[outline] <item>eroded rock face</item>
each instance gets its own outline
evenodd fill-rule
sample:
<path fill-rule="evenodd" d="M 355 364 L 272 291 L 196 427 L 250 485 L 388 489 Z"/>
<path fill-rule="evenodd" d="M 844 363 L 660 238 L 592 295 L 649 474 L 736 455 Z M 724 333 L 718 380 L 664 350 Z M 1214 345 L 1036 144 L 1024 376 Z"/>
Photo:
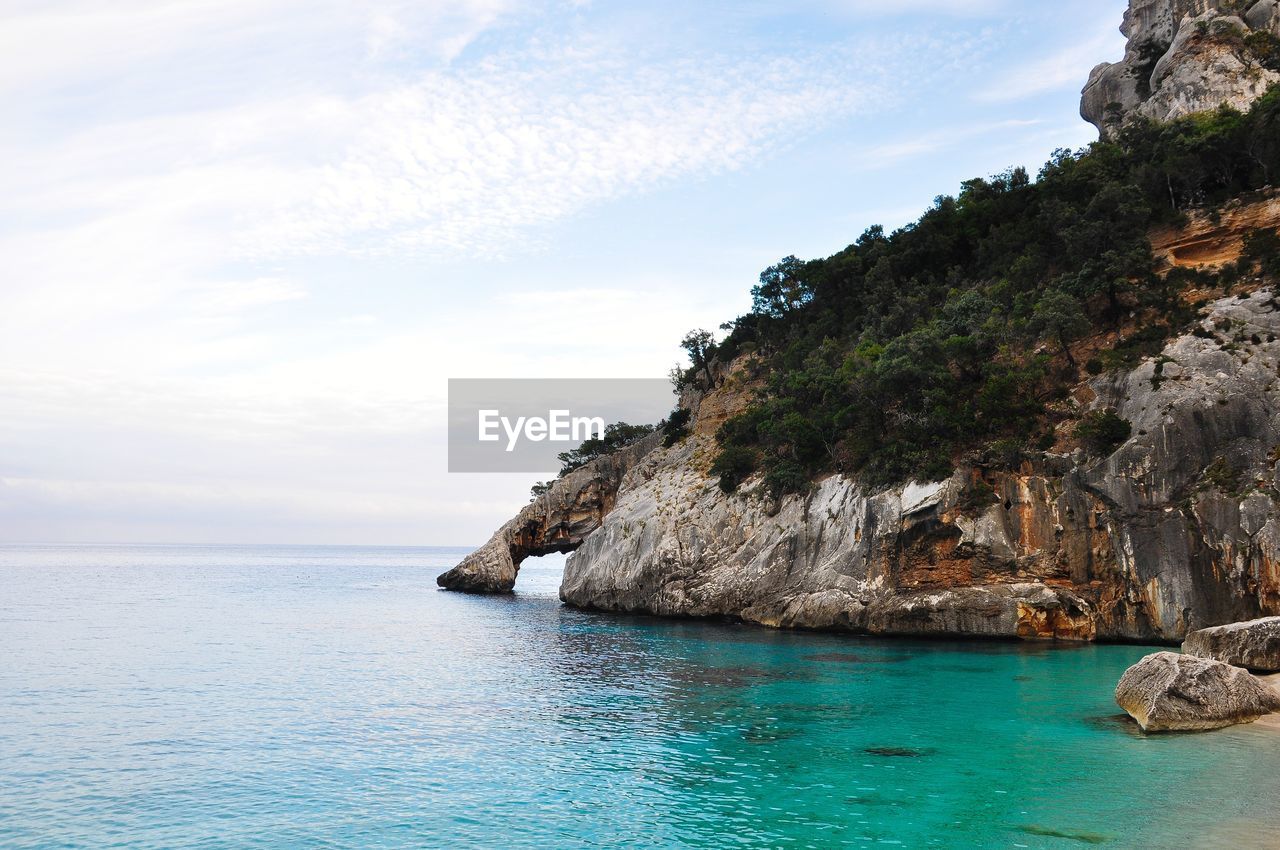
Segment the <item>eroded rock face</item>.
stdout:
<path fill-rule="evenodd" d="M 1214 210 L 1212 215 L 1204 211 L 1188 211 L 1186 222 L 1162 226 L 1151 231 L 1150 238 L 1154 255 L 1160 268 L 1166 270 L 1176 267 L 1203 268 L 1219 268 L 1240 258 L 1245 235 L 1257 230 L 1280 230 L 1280 193 L 1272 188 L 1254 198 L 1232 201 Z"/>
<path fill-rule="evenodd" d="M 1191 629 L 1280 613 L 1280 513 L 1273 448 L 1280 442 L 1280 313 L 1269 289 L 1244 298 L 1227 298 L 1214 304 L 1198 333 L 1173 340 L 1161 356 L 1124 375 L 1094 379 L 1088 388 L 1098 406 L 1114 407 L 1133 424 L 1133 437 L 1107 458 L 1053 455 L 1016 473 L 960 469 L 947 481 L 867 493 L 855 481 L 832 475 L 808 494 L 771 502 L 747 487 L 726 496 L 707 471 L 716 446 L 706 427 L 675 448 L 653 450 L 624 475 L 614 508 L 568 561 L 560 597 L 586 608 L 691 616 L 726 616 L 777 627 L 836 629 L 883 634 L 1011 637 L 1072 640 L 1113 639 L 1179 642 Z M 982 505 L 969 503 L 979 475 L 995 495 Z M 730 384 L 702 402 L 723 409 L 723 394 L 741 393 Z"/>
<path fill-rule="evenodd" d="M 866 494 L 852 481 L 834 476 L 820 483 L 810 496 L 786 498 L 779 507 L 755 495 L 726 496 L 701 469 L 714 444 L 707 438 L 694 438 L 675 448 L 656 451 L 627 476 L 617 507 L 568 563 L 560 597 L 581 607 L 668 615 L 727 616 L 774 627 L 835 629 L 888 634 L 1090 639 L 1096 635 L 1094 606 L 1069 586 L 1072 566 L 1084 568 L 1092 541 L 1089 532 L 1074 528 L 1069 543 L 1077 560 L 1029 557 L 1018 564 L 1017 540 L 1055 539 L 1055 516 L 1079 497 L 1081 517 L 1088 515 L 1086 494 L 1055 496 L 1043 480 L 1006 483 L 1020 506 L 999 516 L 964 517 L 950 509 L 964 483 L 958 480 Z M 1036 501 L 1043 510 L 1023 511 L 1023 500 Z"/>
<path fill-rule="evenodd" d="M 1266 686 L 1247 671 L 1218 661 L 1168 652 L 1161 652 L 1147 656 L 1126 671 L 1116 688 L 1115 701 L 1147 732 L 1201 731 L 1252 722 L 1262 716 L 1280 710 L 1280 693 Z"/>
<path fill-rule="evenodd" d="M 1236 666 L 1267 673 L 1280 672 L 1280 617 L 1270 617 L 1256 620 L 1198 630 L 1189 634 L 1183 644 L 1183 652 L 1194 656 L 1213 659 Z"/>
<path fill-rule="evenodd" d="M 444 589 L 478 593 L 508 593 L 513 589 L 520 564 L 526 557 L 573 551 L 601 522 L 613 505 L 624 473 L 661 442 L 661 435 L 655 434 L 623 450 L 598 459 L 556 481 L 547 493 L 537 498 L 495 533 L 490 540 L 455 567 L 437 578 L 437 584 Z"/>
<path fill-rule="evenodd" d="M 1120 63 L 1103 63 L 1094 69 L 1082 93 L 1081 115 L 1099 129 L 1104 138 L 1112 135 L 1130 119 L 1140 116 L 1162 122 L 1228 105 L 1243 111 L 1280 79 L 1280 72 L 1264 66 L 1262 58 L 1247 37 L 1256 30 L 1276 34 L 1280 31 L 1280 17 L 1275 0 L 1263 0 L 1249 8 L 1242 19 L 1236 12 L 1238 4 L 1217 0 L 1132 0 L 1120 31 L 1128 38 L 1125 56 Z"/>

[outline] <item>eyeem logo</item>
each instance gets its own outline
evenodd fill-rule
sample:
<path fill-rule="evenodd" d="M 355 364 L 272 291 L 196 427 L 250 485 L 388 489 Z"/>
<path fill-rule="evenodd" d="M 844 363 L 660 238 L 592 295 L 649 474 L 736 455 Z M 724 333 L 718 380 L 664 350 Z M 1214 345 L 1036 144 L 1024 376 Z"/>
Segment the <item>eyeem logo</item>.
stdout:
<path fill-rule="evenodd" d="M 483 442 L 492 442 L 501 440 L 500 429 L 507 439 L 505 451 L 514 452 L 520 437 L 534 442 L 551 441 L 580 443 L 590 438 L 603 439 L 606 426 L 603 417 L 572 417 L 569 410 L 551 410 L 547 418 L 519 416 L 514 421 L 501 415 L 499 410 L 479 410 L 478 439 Z"/>
<path fill-rule="evenodd" d="M 453 379 L 449 381 L 448 427 L 448 467 L 450 472 L 501 472 L 558 473 L 564 464 L 559 455 L 578 449 L 585 441 L 607 439 L 611 426 L 623 423 L 633 426 L 654 425 L 669 415 L 677 403 L 669 380 L 662 379 Z"/>

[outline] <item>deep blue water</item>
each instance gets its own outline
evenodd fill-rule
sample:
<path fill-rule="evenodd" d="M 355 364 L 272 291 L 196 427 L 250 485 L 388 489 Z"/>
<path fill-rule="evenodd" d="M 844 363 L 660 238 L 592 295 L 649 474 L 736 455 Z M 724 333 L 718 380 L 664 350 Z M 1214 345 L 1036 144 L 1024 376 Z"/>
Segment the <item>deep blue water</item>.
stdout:
<path fill-rule="evenodd" d="M 529 563 L 512 598 L 480 598 L 436 592 L 433 579 L 464 550 L 391 548 L 57 546 L 0 549 L 0 848 L 798 847 L 1280 847 L 1280 734 L 1250 726 L 1195 736 L 1143 737 L 1118 719 L 1111 692 L 1119 674 L 1148 648 L 928 643 L 775 632 L 741 626 L 585 614 L 557 602 L 558 563 Z"/>

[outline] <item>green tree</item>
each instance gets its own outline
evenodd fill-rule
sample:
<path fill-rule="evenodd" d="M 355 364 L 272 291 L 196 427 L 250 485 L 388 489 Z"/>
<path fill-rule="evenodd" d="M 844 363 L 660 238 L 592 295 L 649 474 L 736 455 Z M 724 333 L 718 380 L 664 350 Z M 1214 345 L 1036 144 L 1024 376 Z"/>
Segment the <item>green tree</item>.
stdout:
<path fill-rule="evenodd" d="M 702 372 L 705 378 L 707 388 L 712 388 L 714 384 L 710 364 L 715 352 L 714 336 L 712 332 L 704 329 L 696 329 L 687 333 L 681 341 L 680 345 L 686 352 L 690 360 L 694 372 Z"/>
<path fill-rule="evenodd" d="M 1077 364 L 1070 350 L 1070 343 L 1088 334 L 1092 326 L 1079 300 L 1071 295 L 1059 290 L 1049 290 L 1035 305 L 1028 328 L 1033 332 L 1057 342 L 1070 365 L 1074 368 Z"/>
<path fill-rule="evenodd" d="M 1274 87 L 1245 114 L 1226 109 L 1165 123 L 1130 121 L 1110 139 L 1077 151 L 1057 150 L 1034 179 L 1020 168 L 964 183 L 956 197 L 939 196 L 917 221 L 891 233 L 877 226 L 828 259 L 805 261 L 789 256 L 765 271 L 752 291 L 753 310 L 729 323 L 714 355 L 723 361 L 750 350 L 750 370 L 760 389 L 745 411 L 726 422 L 717 434 L 726 485 L 749 467 L 762 473 L 767 490 L 800 491 L 812 476 L 831 470 L 860 475 L 872 486 L 946 474 L 959 454 L 981 449 L 983 456 L 1022 457 L 1044 449 L 1046 401 L 1068 393 L 1076 370 L 1052 370 L 1034 347 L 1048 340 L 1074 368 L 1072 342 L 1130 317 L 1139 328 L 1093 359 L 1091 373 L 1158 351 L 1194 318 L 1183 296 L 1187 288 L 1222 289 L 1244 272 L 1280 277 L 1280 246 L 1274 234 L 1251 237 L 1243 262 L 1221 273 L 1174 271 L 1158 279 L 1147 234 L 1156 225 L 1176 223 L 1190 205 L 1211 210 L 1227 198 L 1267 187 L 1280 169 L 1280 87 Z M 1123 437 L 1127 423 L 1101 415 L 1083 425 L 1082 440 L 1098 451 Z M 693 363 L 708 362 L 695 339 Z M 705 378 L 700 365 L 684 373 Z"/>
<path fill-rule="evenodd" d="M 623 422 L 607 425 L 602 436 L 586 440 L 578 448 L 558 454 L 558 458 L 563 465 L 559 475 L 563 476 L 604 455 L 637 442 L 655 431 L 655 425 L 633 425 Z"/>
<path fill-rule="evenodd" d="M 797 309 L 812 299 L 813 291 L 806 278 L 805 272 L 807 264 L 791 255 L 760 273 L 759 284 L 752 289 L 753 311 L 760 314 L 780 318 Z"/>
<path fill-rule="evenodd" d="M 754 472 L 756 465 L 756 459 L 754 454 L 751 450 L 741 446 L 730 446 L 721 451 L 713 463 L 710 470 L 711 474 L 718 477 L 719 485 L 724 492 L 731 493 Z"/>

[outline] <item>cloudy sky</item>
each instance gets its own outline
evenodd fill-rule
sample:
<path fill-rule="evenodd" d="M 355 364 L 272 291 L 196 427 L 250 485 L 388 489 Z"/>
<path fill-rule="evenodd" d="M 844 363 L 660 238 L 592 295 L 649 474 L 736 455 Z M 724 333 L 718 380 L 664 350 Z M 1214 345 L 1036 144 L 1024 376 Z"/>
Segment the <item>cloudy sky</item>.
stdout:
<path fill-rule="evenodd" d="M 534 476 L 446 474 L 444 387 L 448 377 L 662 377 L 678 356 L 681 333 L 743 313 L 757 272 L 786 254 L 821 257 L 843 248 L 870 224 L 902 225 L 965 178 L 1042 162 L 1054 148 L 1082 146 L 1096 136 L 1077 116 L 1078 91 L 1094 63 L 1120 57 L 1122 0 L 823 0 L 630 3 L 607 0 L 6 0 L 0 7 L 0 257 L 0 541 L 477 544 L 524 502 Z"/>

